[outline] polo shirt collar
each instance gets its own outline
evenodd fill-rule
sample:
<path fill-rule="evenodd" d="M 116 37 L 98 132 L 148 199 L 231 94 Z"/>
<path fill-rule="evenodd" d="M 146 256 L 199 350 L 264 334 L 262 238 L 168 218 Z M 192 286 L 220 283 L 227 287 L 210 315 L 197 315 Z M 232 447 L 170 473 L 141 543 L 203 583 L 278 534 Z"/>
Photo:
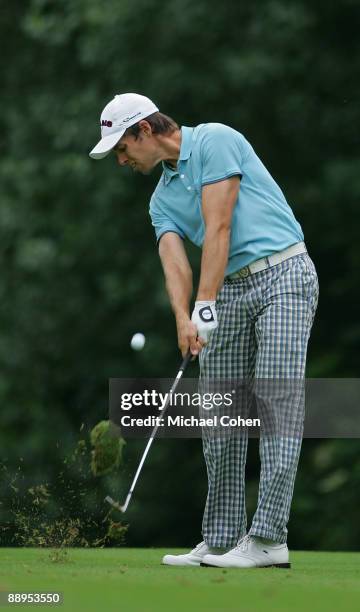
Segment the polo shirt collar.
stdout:
<path fill-rule="evenodd" d="M 181 144 L 179 157 L 178 161 L 184 161 L 188 160 L 191 154 L 193 141 L 192 138 L 193 132 L 193 128 L 182 126 L 181 129 Z M 173 170 L 163 162 L 162 163 L 164 175 L 164 181 L 166 186 L 170 182 L 172 178 L 178 174 L 178 170 Z"/>

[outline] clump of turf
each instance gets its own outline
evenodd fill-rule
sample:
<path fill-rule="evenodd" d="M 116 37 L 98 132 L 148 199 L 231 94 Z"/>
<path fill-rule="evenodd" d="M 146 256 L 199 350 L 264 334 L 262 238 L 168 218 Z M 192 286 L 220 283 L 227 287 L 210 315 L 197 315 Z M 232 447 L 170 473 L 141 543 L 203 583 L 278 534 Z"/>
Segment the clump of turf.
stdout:
<path fill-rule="evenodd" d="M 90 477 L 89 444 L 83 439 L 79 439 L 74 448 L 68 450 L 52 482 L 28 483 L 29 478 L 24 469 L 23 458 L 19 458 L 20 465 L 9 470 L 6 464 L 0 463 L 0 484 L 9 488 L 7 507 L 0 501 L 0 509 L 10 517 L 0 524 L 0 536 L 11 545 L 49 549 L 48 558 L 55 563 L 63 563 L 69 559 L 69 550 L 74 547 L 100 547 L 123 544 L 128 526 L 112 521 L 112 508 L 104 515 L 104 505 L 99 503 L 103 492 L 98 490 L 99 500 L 93 497 L 93 481 Z M 97 426 L 93 435 L 95 446 L 99 447 L 102 438 L 101 429 Z M 106 423 L 103 433 L 108 429 L 112 441 L 116 432 L 116 425 Z M 122 448 L 124 441 L 117 438 L 115 442 Z M 63 496 L 61 502 L 58 498 L 61 489 Z"/>
<path fill-rule="evenodd" d="M 115 522 L 110 519 L 109 521 L 108 530 L 105 537 L 106 539 L 111 541 L 118 545 L 124 543 L 124 536 L 128 528 L 128 525 L 125 525 L 120 522 Z"/>
<path fill-rule="evenodd" d="M 118 429 L 109 421 L 102 420 L 92 430 L 90 434 L 90 439 L 93 449 L 91 452 L 91 470 L 94 476 L 101 476 L 109 473 L 120 466 L 122 459 L 122 452 L 125 441 L 121 436 Z"/>

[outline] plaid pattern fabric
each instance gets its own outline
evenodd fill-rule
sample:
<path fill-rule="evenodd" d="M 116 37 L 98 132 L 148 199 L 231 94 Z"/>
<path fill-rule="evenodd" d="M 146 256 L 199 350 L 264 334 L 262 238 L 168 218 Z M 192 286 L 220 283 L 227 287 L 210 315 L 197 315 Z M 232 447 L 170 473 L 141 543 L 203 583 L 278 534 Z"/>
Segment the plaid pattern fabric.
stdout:
<path fill-rule="evenodd" d="M 209 342 L 200 355 L 200 387 L 216 379 L 238 380 L 249 379 L 254 381 L 258 415 L 261 421 L 268 419 L 275 424 L 270 433 L 261 431 L 260 440 L 261 469 L 257 510 L 253 518 L 250 534 L 286 543 L 288 520 L 301 445 L 304 410 L 304 396 L 295 385 L 292 392 L 286 394 L 285 410 L 291 414 L 296 424 L 296 432 L 289 436 L 282 430 L 280 413 L 283 406 L 276 393 L 261 394 L 261 380 L 304 379 L 307 345 L 318 302 L 318 282 L 315 267 L 308 253 L 293 257 L 277 265 L 242 279 L 225 280 L 216 303 L 219 324 L 212 334 Z M 208 494 L 204 514 L 202 531 L 205 542 L 211 547 L 232 547 L 246 533 L 247 525 L 245 502 L 245 468 L 247 449 L 247 432 L 234 427 L 218 435 L 210 428 L 203 428 L 203 448 L 208 474 Z M 241 417 L 245 411 L 241 406 Z M 259 379 L 260 389 L 256 386 Z"/>

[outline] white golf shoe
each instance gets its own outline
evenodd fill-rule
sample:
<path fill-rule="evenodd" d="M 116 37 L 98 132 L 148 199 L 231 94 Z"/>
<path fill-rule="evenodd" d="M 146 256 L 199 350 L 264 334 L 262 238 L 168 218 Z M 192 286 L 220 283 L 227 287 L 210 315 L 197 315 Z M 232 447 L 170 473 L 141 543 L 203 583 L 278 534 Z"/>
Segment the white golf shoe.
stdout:
<path fill-rule="evenodd" d="M 206 554 L 201 561 L 202 566 L 230 568 L 244 568 L 267 567 L 290 568 L 288 548 L 286 544 L 275 543 L 271 544 L 264 544 L 262 538 L 246 536 L 240 540 L 237 546 L 225 554 L 221 555 Z"/>
<path fill-rule="evenodd" d="M 218 554 L 223 556 L 227 549 L 221 548 L 209 548 L 205 542 L 201 542 L 192 550 L 186 554 L 173 555 L 169 554 L 165 555 L 162 560 L 162 564 L 168 565 L 181 566 L 199 566 L 205 555 L 209 555 L 215 558 Z"/>

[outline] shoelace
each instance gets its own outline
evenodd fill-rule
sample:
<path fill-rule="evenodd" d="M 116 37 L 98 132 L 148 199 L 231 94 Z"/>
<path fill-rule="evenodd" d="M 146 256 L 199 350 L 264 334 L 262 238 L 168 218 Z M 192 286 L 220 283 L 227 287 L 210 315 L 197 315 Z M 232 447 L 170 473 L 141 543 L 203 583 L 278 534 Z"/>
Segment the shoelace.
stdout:
<path fill-rule="evenodd" d="M 237 548 L 243 552 L 246 552 L 248 549 L 250 543 L 251 537 L 251 536 L 247 534 L 241 539 L 239 541 L 236 547 Z"/>

